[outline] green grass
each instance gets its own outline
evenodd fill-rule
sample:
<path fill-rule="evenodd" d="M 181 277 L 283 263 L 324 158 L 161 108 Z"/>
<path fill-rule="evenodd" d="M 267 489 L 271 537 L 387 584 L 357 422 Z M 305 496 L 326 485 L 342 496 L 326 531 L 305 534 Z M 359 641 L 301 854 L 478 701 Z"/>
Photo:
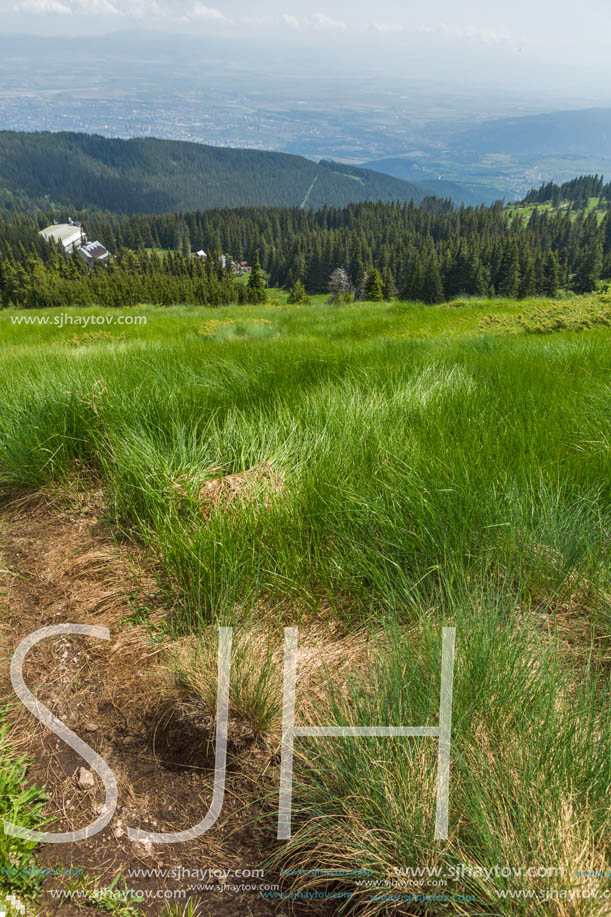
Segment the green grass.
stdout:
<path fill-rule="evenodd" d="M 157 247 L 151 248 L 149 247 L 144 250 L 150 253 L 154 253 L 164 258 L 167 254 L 177 250 Z"/>
<path fill-rule="evenodd" d="M 44 356 L 61 353 L 54 347 L 49 352 L 48 345 L 77 345 L 80 339 L 84 345 L 109 343 L 113 337 L 128 344 L 155 342 L 170 346 L 174 343 L 191 344 L 203 335 L 210 338 L 208 324 L 256 322 L 270 323 L 285 342 L 311 345 L 334 340 L 347 343 L 360 339 L 396 339 L 465 335 L 479 332 L 482 318 L 488 315 L 499 316 L 525 314 L 544 308 L 555 309 L 558 303 L 541 298 L 513 301 L 498 298 L 486 299 L 465 298 L 437 307 L 408 303 L 359 303 L 347 307 L 327 302 L 326 295 L 313 295 L 311 305 L 293 305 L 287 308 L 287 291 L 270 289 L 268 304 L 261 306 L 231 306 L 216 308 L 184 305 L 165 308 L 145 305 L 126 309 L 85 308 L 0 311 L 0 340 L 3 348 L 24 347 L 24 356 L 32 356 L 37 347 L 44 346 Z M 597 299 L 579 298 L 574 305 L 587 308 L 589 303 L 599 304 Z"/>
<path fill-rule="evenodd" d="M 576 218 L 578 214 L 588 214 L 596 210 L 599 224 L 603 220 L 608 209 L 608 202 L 602 200 L 598 197 L 590 197 L 585 207 L 581 208 L 572 208 L 568 202 L 563 201 L 555 208 L 551 202 L 524 205 L 516 204 L 508 205 L 507 212 L 510 218 L 521 218 L 526 224 L 535 210 L 549 214 L 570 211 L 572 220 Z"/>
<path fill-rule="evenodd" d="M 552 632 L 544 639 L 536 619 L 525 621 L 512 596 L 496 588 L 475 596 L 468 583 L 453 612 L 446 611 L 443 622 L 457 627 L 449 840 L 433 842 L 437 745 L 431 738 L 296 740 L 299 779 L 295 789 L 293 838 L 270 859 L 287 871 L 287 887 L 321 888 L 320 870 L 348 874 L 341 887 L 351 894 L 343 909 L 349 913 L 478 914 L 497 915 L 608 914 L 602 891 L 611 889 L 610 875 L 595 884 L 602 899 L 587 910 L 564 911 L 545 899 L 499 899 L 499 893 L 520 889 L 542 893 L 550 886 L 577 891 L 593 884 L 577 877 L 577 871 L 608 869 L 609 791 L 609 748 L 602 739 L 608 732 L 608 683 L 590 667 L 569 666 L 559 653 L 560 644 Z M 381 646 L 366 677 L 354 678 L 350 691 L 332 694 L 332 716 L 325 721 L 345 725 L 436 725 L 442 648 L 439 622 L 434 615 L 416 629 L 391 631 L 388 647 Z M 457 875 L 464 863 L 462 876 L 431 887 L 424 878 L 402 886 L 396 871 L 404 866 L 437 868 L 439 877 Z M 550 876 L 484 878 L 477 867 L 554 867 L 559 872 Z M 407 910 L 406 894 L 432 895 L 441 893 L 463 897 L 435 903 L 431 909 Z M 295 881 L 290 874 L 305 864 L 312 873 Z M 368 883 L 350 874 L 354 869 L 367 870 Z"/>
<path fill-rule="evenodd" d="M 16 755 L 7 739 L 7 728 L 4 724 L 7 712 L 0 709 L 0 818 L 29 829 L 40 830 L 49 823 L 43 819 L 42 810 L 47 797 L 41 789 L 30 784 L 27 779 L 28 760 L 23 756 Z M 38 870 L 36 860 L 36 843 L 7 835 L 2 831 L 0 835 L 0 909 L 6 906 L 6 898 L 12 894 L 20 899 L 30 899 L 39 893 L 42 881 L 42 873 Z M 14 912 L 9 908 L 9 914 Z"/>
<path fill-rule="evenodd" d="M 334 740 L 300 745 L 294 840 L 282 850 L 283 861 L 312 866 L 343 861 L 387 875 L 397 866 L 441 863 L 564 866 L 571 886 L 571 871 L 609 857 L 609 641 L 611 329 L 583 318 L 608 309 L 603 297 L 576 298 L 560 303 L 469 300 L 435 308 L 404 303 L 334 306 L 319 296 L 311 306 L 287 307 L 276 293 L 277 303 L 259 307 L 146 309 L 129 311 L 147 316 L 147 326 L 105 326 L 109 337 L 74 344 L 75 327 L 13 325 L 8 314 L 1 315 L 0 478 L 6 487 L 39 487 L 79 475 L 98 478 L 106 495 L 109 517 L 126 537 L 140 540 L 152 554 L 167 601 L 169 627 L 177 633 L 207 632 L 211 625 L 267 622 L 278 640 L 280 624 L 332 621 L 342 633 L 367 632 L 389 644 L 369 677 L 331 699 L 333 716 L 357 723 L 435 724 L 441 626 L 458 627 L 450 838 L 446 845 L 432 842 L 435 754 L 430 740 Z M 497 899 L 494 883 L 464 882 L 461 890 L 477 896 L 479 912 L 456 901 L 413 913 L 568 914 L 560 905 Z M 271 469 L 282 487 L 246 487 L 239 500 L 202 503 L 205 482 L 262 467 Z M 265 729 L 270 703 L 249 670 L 241 705 Z M 400 909 L 401 903 L 373 901 L 346 882 L 359 909 L 376 914 Z"/>
<path fill-rule="evenodd" d="M 142 912 L 138 905 L 144 898 L 136 892 L 129 888 L 121 873 L 117 873 L 109 885 L 104 885 L 102 879 L 96 876 L 82 874 L 69 878 L 62 887 L 66 899 L 76 908 L 88 911 L 95 910 L 112 914 L 116 917 L 138 917 Z"/>
<path fill-rule="evenodd" d="M 440 592 L 440 582 L 460 576 L 511 578 L 520 590 L 561 589 L 574 571 L 598 585 L 609 550 L 603 523 L 608 517 L 608 453 L 605 443 L 609 361 L 608 329 L 577 335 L 508 335 L 481 331 L 482 318 L 528 311 L 528 305 L 497 302 L 453 308 L 383 305 L 149 310 L 147 327 L 130 328 L 116 345 L 109 340 L 67 349 L 54 329 L 10 325 L 3 315 L 5 384 L 0 422 L 0 473 L 7 484 L 35 487 L 87 467 L 101 475 L 116 523 L 152 546 L 176 602 L 178 627 L 208 622 L 238 603 L 246 609 L 262 596 L 312 611 L 322 599 L 361 620 L 401 610 L 408 618 Z M 270 461 L 286 479 L 286 492 L 268 505 L 247 502 L 228 514 L 220 508 L 203 524 L 197 493 L 205 479 L 249 468 Z M 554 564 L 540 564 L 543 550 L 555 558 Z"/>

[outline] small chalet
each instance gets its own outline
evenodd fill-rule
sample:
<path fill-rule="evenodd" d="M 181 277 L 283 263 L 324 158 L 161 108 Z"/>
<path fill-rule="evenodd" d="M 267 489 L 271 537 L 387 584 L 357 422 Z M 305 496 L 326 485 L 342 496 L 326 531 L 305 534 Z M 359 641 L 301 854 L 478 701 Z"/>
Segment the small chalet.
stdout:
<path fill-rule="evenodd" d="M 89 267 L 95 262 L 106 264 L 109 262 L 110 255 L 107 249 L 98 241 L 93 241 L 85 244 L 78 248 L 78 253 Z"/>

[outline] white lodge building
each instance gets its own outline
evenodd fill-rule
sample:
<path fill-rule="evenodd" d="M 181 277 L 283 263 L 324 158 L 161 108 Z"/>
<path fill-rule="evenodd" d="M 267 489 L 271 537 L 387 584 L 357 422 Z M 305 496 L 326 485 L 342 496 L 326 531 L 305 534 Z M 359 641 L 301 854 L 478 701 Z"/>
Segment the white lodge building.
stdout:
<path fill-rule="evenodd" d="M 54 224 L 42 230 L 40 234 L 45 240 L 50 241 L 60 242 L 67 253 L 70 253 L 79 248 L 88 241 L 84 229 L 81 223 L 70 222 L 66 223 Z"/>

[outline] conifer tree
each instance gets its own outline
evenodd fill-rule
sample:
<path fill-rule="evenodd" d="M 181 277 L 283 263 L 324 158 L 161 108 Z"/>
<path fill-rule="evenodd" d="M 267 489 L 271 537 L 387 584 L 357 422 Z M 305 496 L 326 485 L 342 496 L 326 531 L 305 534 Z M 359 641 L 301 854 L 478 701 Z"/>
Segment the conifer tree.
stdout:
<path fill-rule="evenodd" d="M 522 299 L 532 295 L 536 292 L 536 274 L 534 261 L 531 255 L 527 253 L 522 260 L 518 290 L 518 297 Z"/>
<path fill-rule="evenodd" d="M 422 275 L 420 263 L 415 253 L 410 258 L 407 270 L 400 292 L 400 299 L 407 301 L 418 301 L 422 299 Z"/>
<path fill-rule="evenodd" d="M 309 304 L 311 301 L 302 282 L 298 278 L 289 292 L 287 299 L 287 304 Z"/>
<path fill-rule="evenodd" d="M 387 264 L 382 274 L 382 282 L 383 296 L 384 300 L 389 301 L 396 295 L 397 289 L 392 272 L 389 266 Z"/>
<path fill-rule="evenodd" d="M 433 249 L 429 254 L 423 268 L 421 290 L 421 297 L 422 301 L 428 304 L 435 304 L 443 302 L 445 298 L 442 279 L 438 259 L 436 254 Z"/>
<path fill-rule="evenodd" d="M 589 247 L 584 250 L 578 262 L 577 268 L 573 282 L 573 288 L 578 293 L 587 293 L 595 290 L 600 279 L 603 262 L 603 253 L 601 241 L 596 241 Z"/>
<path fill-rule="evenodd" d="M 247 285 L 249 302 L 254 303 L 261 303 L 265 302 L 267 298 L 266 289 L 266 282 L 260 264 L 258 249 L 254 254 L 251 273 Z"/>
<path fill-rule="evenodd" d="M 481 262 L 478 251 L 474 250 L 471 255 L 469 261 L 469 283 L 468 292 L 476 296 L 484 296 L 488 291 L 488 284 L 486 278 L 486 274 Z"/>
<path fill-rule="evenodd" d="M 548 254 L 543 267 L 543 274 L 541 286 L 541 292 L 545 295 L 554 297 L 557 294 L 559 282 L 559 266 L 556 254 L 552 250 Z"/>
<path fill-rule="evenodd" d="M 500 276 L 497 288 L 497 293 L 502 296 L 510 297 L 514 298 L 518 297 L 520 289 L 520 268 L 517 248 L 512 247 L 511 251 L 507 252 L 504 259 L 501 267 Z"/>
<path fill-rule="evenodd" d="M 382 280 L 379 269 L 376 267 L 372 267 L 367 273 L 365 285 L 365 298 L 370 301 L 375 302 L 381 302 L 384 298 L 384 294 Z"/>

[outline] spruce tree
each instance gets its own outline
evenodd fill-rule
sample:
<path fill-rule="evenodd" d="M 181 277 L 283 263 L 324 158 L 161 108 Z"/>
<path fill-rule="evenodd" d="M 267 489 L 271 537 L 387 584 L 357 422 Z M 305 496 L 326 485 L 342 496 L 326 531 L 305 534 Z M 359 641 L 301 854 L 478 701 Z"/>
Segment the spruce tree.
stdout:
<path fill-rule="evenodd" d="M 584 250 L 579 260 L 573 282 L 573 288 L 578 293 L 586 293 L 594 291 L 597 287 L 601 274 L 603 263 L 603 253 L 601 241 L 596 241 Z"/>
<path fill-rule="evenodd" d="M 387 264 L 382 274 L 382 280 L 383 296 L 384 300 L 389 301 L 396 295 L 397 289 L 392 272 L 389 266 Z"/>
<path fill-rule="evenodd" d="M 254 304 L 266 302 L 267 298 L 266 287 L 266 282 L 260 264 L 258 249 L 254 254 L 252 268 L 247 285 L 249 302 Z"/>
<path fill-rule="evenodd" d="M 469 260 L 469 283 L 468 290 L 470 294 L 477 296 L 485 296 L 488 290 L 488 285 L 485 272 L 480 259 L 479 254 L 476 249 L 472 254 Z"/>
<path fill-rule="evenodd" d="M 528 252 L 522 260 L 518 290 L 518 297 L 522 299 L 535 294 L 536 290 L 536 274 L 534 260 Z"/>
<path fill-rule="evenodd" d="M 289 292 L 287 299 L 287 304 L 309 304 L 311 301 L 302 282 L 298 278 Z"/>
<path fill-rule="evenodd" d="M 384 298 L 384 293 L 382 279 L 379 269 L 376 267 L 372 267 L 367 273 L 365 288 L 365 296 L 367 300 L 374 302 L 381 302 Z"/>
<path fill-rule="evenodd" d="M 559 282 L 559 263 L 556 255 L 552 250 L 548 254 L 543 267 L 543 276 L 541 286 L 541 292 L 545 295 L 553 297 L 557 294 Z"/>
<path fill-rule="evenodd" d="M 421 295 L 421 300 L 427 304 L 437 304 L 443 302 L 445 298 L 443 284 L 438 259 L 434 249 L 430 253 L 425 263 L 422 276 Z"/>
<path fill-rule="evenodd" d="M 408 266 L 400 291 L 400 299 L 406 301 L 418 301 L 422 299 L 422 276 L 420 262 L 415 254 L 410 259 Z"/>
<path fill-rule="evenodd" d="M 511 251 L 506 253 L 501 267 L 500 278 L 497 289 L 497 293 L 502 296 L 514 298 L 518 297 L 520 290 L 520 269 L 518 251 L 513 247 Z"/>

